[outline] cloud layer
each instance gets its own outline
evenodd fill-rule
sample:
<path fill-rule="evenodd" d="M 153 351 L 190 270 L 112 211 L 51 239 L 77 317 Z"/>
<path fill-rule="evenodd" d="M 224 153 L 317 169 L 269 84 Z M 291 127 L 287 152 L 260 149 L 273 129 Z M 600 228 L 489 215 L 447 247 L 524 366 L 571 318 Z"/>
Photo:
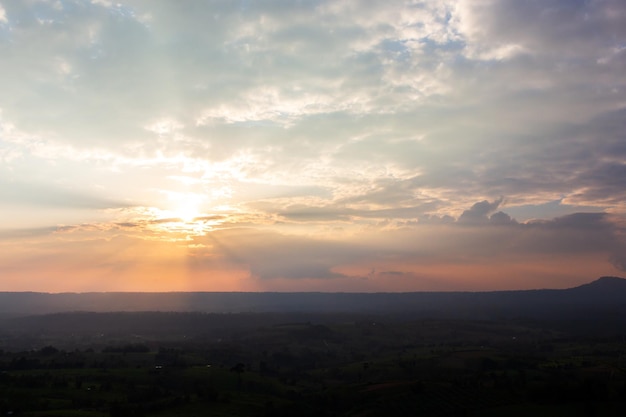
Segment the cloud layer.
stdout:
<path fill-rule="evenodd" d="M 245 276 L 268 288 L 311 288 L 388 289 L 535 286 L 542 282 L 479 280 L 489 266 L 506 277 L 507 271 L 549 278 L 573 258 L 593 263 L 593 276 L 623 271 L 626 181 L 626 7 L 620 0 L 574 1 L 393 1 L 379 4 L 365 1 L 251 2 L 216 1 L 184 3 L 161 0 L 42 0 L 22 1 L 0 0 L 0 182 L 1 236 L 16 238 L 25 245 L 0 263 L 0 268 L 27 268 L 30 277 L 41 276 L 56 249 L 88 240 L 105 252 L 117 241 L 145 247 L 172 244 L 189 263 L 176 263 L 200 289 L 209 285 L 194 279 L 208 272 L 224 277 L 217 286 L 236 287 Z M 103 264 L 141 276 L 147 258 L 138 253 Z M 64 252 L 76 259 L 91 259 L 79 244 Z M 42 259 L 29 262 L 32 245 L 41 245 Z M 571 283 L 583 279 L 572 266 L 568 269 Z M 79 265 L 97 275 L 92 268 L 78 262 L 72 276 L 81 276 Z M 474 276 L 466 286 L 458 275 Z M 149 284 L 138 277 L 136 288 Z"/>

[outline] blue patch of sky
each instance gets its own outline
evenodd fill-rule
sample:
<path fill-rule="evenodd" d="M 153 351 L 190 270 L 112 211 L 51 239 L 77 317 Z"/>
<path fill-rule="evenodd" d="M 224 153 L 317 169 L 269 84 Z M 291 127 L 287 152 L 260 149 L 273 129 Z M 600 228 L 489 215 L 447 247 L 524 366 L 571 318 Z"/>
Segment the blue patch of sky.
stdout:
<path fill-rule="evenodd" d="M 395 61 L 408 63 L 410 60 L 411 54 L 409 49 L 404 41 L 398 40 L 384 40 L 381 44 L 382 50 L 388 54 L 393 56 Z"/>
<path fill-rule="evenodd" d="M 419 40 L 422 44 L 425 52 L 433 52 L 442 51 L 449 52 L 460 51 L 464 49 L 466 45 L 466 41 L 455 39 L 444 42 L 439 42 L 427 35 Z"/>
<path fill-rule="evenodd" d="M 136 19 L 136 13 L 133 8 L 118 3 L 111 7 L 109 9 L 110 14 L 116 17 L 119 17 L 123 19 L 129 18 L 132 19 Z"/>
<path fill-rule="evenodd" d="M 12 27 L 10 23 L 0 22 L 0 42 L 7 42 L 11 40 L 11 37 Z"/>

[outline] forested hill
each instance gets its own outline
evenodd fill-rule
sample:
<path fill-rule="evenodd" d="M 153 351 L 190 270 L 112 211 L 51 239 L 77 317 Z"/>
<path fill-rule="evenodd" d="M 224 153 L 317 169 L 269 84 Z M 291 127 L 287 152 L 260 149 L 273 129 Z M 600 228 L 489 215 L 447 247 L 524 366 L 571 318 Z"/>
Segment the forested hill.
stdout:
<path fill-rule="evenodd" d="M 421 316 L 482 319 L 516 317 L 543 317 L 551 315 L 584 315 L 590 312 L 604 311 L 619 314 L 626 313 L 626 279 L 614 277 L 603 277 L 588 284 L 569 289 L 479 292 L 422 292 L 400 293 L 281 293 L 209 292 L 133 293 L 64 293 L 6 292 L 0 293 L 0 314 L 6 316 L 16 316 L 78 311 L 102 312 L 123 311 L 164 311 L 228 313 L 249 312 L 317 312 L 392 313 L 409 313 Z"/>

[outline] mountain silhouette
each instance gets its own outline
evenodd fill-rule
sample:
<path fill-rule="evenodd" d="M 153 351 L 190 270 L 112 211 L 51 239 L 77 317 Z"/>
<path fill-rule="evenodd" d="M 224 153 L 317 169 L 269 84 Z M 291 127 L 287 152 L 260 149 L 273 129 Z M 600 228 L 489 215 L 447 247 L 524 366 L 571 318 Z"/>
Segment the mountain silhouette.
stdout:
<path fill-rule="evenodd" d="M 578 286 L 579 287 L 571 288 L 574 290 L 601 292 L 622 291 L 626 291 L 626 279 L 620 277 L 608 276 L 603 276 L 592 282 Z"/>
<path fill-rule="evenodd" d="M 626 316 L 626 279 L 617 277 L 602 277 L 594 281 L 574 288 L 513 291 L 473 292 L 356 293 L 274 293 L 214 292 L 128 293 L 64 293 L 6 292 L 0 293 L 0 315 L 7 317 L 81 311 L 88 312 L 118 312 L 148 311 L 226 313 L 257 312 L 281 312 L 373 313 L 410 314 L 416 317 L 428 317 L 486 319 L 513 318 L 520 317 L 533 318 L 584 317 L 590 313 L 605 312 Z"/>

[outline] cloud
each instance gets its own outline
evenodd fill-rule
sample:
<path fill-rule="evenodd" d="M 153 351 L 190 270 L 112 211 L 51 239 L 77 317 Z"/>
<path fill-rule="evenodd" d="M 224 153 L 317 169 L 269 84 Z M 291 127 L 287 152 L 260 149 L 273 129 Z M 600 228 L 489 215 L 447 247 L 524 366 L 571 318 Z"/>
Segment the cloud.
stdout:
<path fill-rule="evenodd" d="M 114 276 L 107 289 L 125 288 L 122 281 L 141 283 L 156 274 L 166 281 L 169 273 L 194 280 L 196 288 L 214 288 L 202 277 L 235 275 L 246 277 L 248 288 L 279 289 L 295 289 L 318 282 L 336 282 L 326 288 L 377 289 L 454 289 L 456 283 L 466 282 L 462 288 L 482 288 L 480 274 L 490 268 L 489 286 L 503 288 L 538 285 L 551 286 L 536 279 L 555 279 L 561 275 L 575 276 L 582 280 L 592 267 L 616 274 L 623 266 L 623 250 L 626 245 L 623 217 L 601 213 L 578 213 L 548 220 L 516 223 L 501 211 L 486 217 L 500 206 L 497 200 L 490 203 L 478 202 L 466 211 L 481 220 L 473 222 L 424 219 L 405 227 L 387 228 L 364 228 L 357 232 L 329 234 L 293 234 L 290 228 L 226 227 L 195 234 L 177 231 L 181 238 L 173 241 L 159 233 L 151 232 L 149 228 L 162 223 L 142 221 L 107 224 L 89 224 L 22 231 L 4 231 L 0 243 L 5 250 L 0 258 L 3 269 L 10 276 L 16 271 L 32 271 L 35 264 L 48 270 L 76 274 L 83 270 L 86 283 Z M 535 267 L 537 276 L 523 274 Z M 18 237 L 20 242 L 19 251 L 12 245 Z M 507 277 L 518 277 L 508 282 Z"/>
<path fill-rule="evenodd" d="M 489 0 L 480 2 L 466 1 L 459 2 L 457 9 L 459 16 L 459 30 L 473 43 L 481 46 L 472 51 L 476 56 L 488 58 L 508 58 L 516 53 L 549 54 L 558 47 L 560 55 L 575 57 L 584 54 L 599 54 L 614 46 L 606 43 L 608 39 L 623 39 L 626 34 L 623 25 L 626 19 L 623 12 L 623 6 L 618 0 L 595 2 L 556 0 L 541 2 L 507 0 L 502 2 Z"/>
<path fill-rule="evenodd" d="M 493 212 L 499 207 L 503 200 L 502 197 L 493 202 L 489 202 L 486 200 L 476 203 L 469 209 L 464 211 L 461 215 L 458 220 L 459 223 L 466 223 L 470 224 L 483 223 L 489 221 L 488 215 Z M 495 219 L 502 220 L 503 217 L 500 213 Z"/>
<path fill-rule="evenodd" d="M 0 229 L 0 240 L 5 240 L 24 239 L 49 235 L 57 230 L 57 227 L 41 227 L 37 228 L 29 228 L 7 229 Z"/>
<path fill-rule="evenodd" d="M 495 224 L 504 225 L 513 223 L 517 222 L 506 213 L 500 211 L 491 215 L 489 219 L 491 223 Z"/>
<path fill-rule="evenodd" d="M 609 260 L 617 269 L 623 272 L 626 272 L 626 245 L 622 243 L 620 247 L 619 245 L 614 252 L 610 255 Z"/>
<path fill-rule="evenodd" d="M 216 231 L 205 238 L 195 237 L 198 242 L 220 241 L 219 251 L 239 265 L 246 265 L 254 275 L 267 279 L 288 278 L 342 278 L 346 273 L 340 273 L 349 265 L 367 264 L 372 265 L 410 265 L 409 270 L 417 271 L 423 266 L 435 263 L 448 264 L 466 263 L 470 264 L 525 260 L 530 263 L 546 257 L 558 258 L 576 256 L 585 259 L 589 256 L 603 255 L 606 265 L 616 261 L 615 256 L 626 242 L 616 218 L 604 213 L 577 213 L 548 220 L 519 223 L 511 219 L 506 213 L 498 212 L 488 217 L 502 203 L 500 198 L 490 203 L 485 201 L 477 203 L 463 213 L 456 222 L 449 221 L 420 221 L 409 228 L 362 231 L 350 237 L 338 235 L 336 239 L 293 236 L 249 230 Z"/>
<path fill-rule="evenodd" d="M 0 24 L 7 24 L 8 22 L 7 15 L 6 17 L 6 12 L 2 5 L 0 5 Z"/>
<path fill-rule="evenodd" d="M 35 10 L 23 4 L 6 5 L 6 15 L 19 27 L 10 43 L 2 43 L 7 64 L 1 71 L 4 117 L 20 129 L 46 133 L 51 144 L 70 144 L 72 148 L 55 147 L 54 159 L 95 147 L 128 162 L 136 158 L 159 167 L 170 165 L 174 155 L 195 156 L 197 165 L 227 160 L 251 179 L 258 176 L 280 175 L 291 178 L 315 174 L 316 185 L 337 191 L 336 177 L 367 172 L 372 200 L 392 191 L 384 172 L 397 169 L 421 173 L 422 188 L 434 188 L 439 195 L 466 197 L 451 202 L 463 205 L 485 194 L 481 190 L 490 186 L 490 195 L 507 195 L 519 200 L 530 194 L 545 193 L 544 201 L 579 192 L 565 173 L 576 160 L 563 157 L 592 146 L 590 141 L 572 141 L 567 132 L 556 136 L 551 126 L 554 121 L 581 124 L 590 114 L 603 112 L 622 99 L 610 89 L 621 86 L 618 45 L 599 45 L 622 36 L 620 3 L 522 2 L 426 2 L 372 6 L 357 2 L 291 4 L 278 8 L 269 4 L 241 5 L 216 2 L 189 8 L 158 2 L 133 1 L 120 3 L 94 2 L 61 11 L 46 3 Z M 521 49 L 499 61 L 475 53 L 505 48 L 521 44 Z M 176 129 L 144 129 L 162 120 L 175 121 Z M 417 185 L 397 190 L 404 205 Z M 613 54 L 607 64 L 595 65 L 598 52 Z M 573 60 L 569 54 L 576 54 L 577 63 L 595 62 L 552 71 Z M 589 96 L 589 82 L 599 87 L 599 95 Z M 507 158 L 511 147 L 516 147 L 517 159 Z M 600 135 L 592 143 L 605 144 L 609 139 Z M 369 198 L 352 192 L 353 198 Z"/>
<path fill-rule="evenodd" d="M 129 206 L 128 202 L 118 201 L 98 196 L 88 193 L 64 188 L 47 184 L 0 180 L 0 187 L 3 191 L 0 195 L 0 203 L 14 205 L 33 205 L 41 207 L 56 207 L 90 209 L 97 209 L 120 208 Z"/>
<path fill-rule="evenodd" d="M 382 2 L 351 0 L 304 2 L 200 2 L 192 6 L 164 0 L 74 2 L 3 2 L 0 8 L 0 162 L 0 203 L 11 212 L 2 219 L 2 227 L 31 229 L 52 224 L 77 225 L 75 229 L 54 235 L 74 239 L 95 232 L 174 242 L 196 239 L 203 250 L 262 280 L 326 277 L 337 281 L 366 274 L 373 266 L 357 268 L 370 260 L 380 262 L 379 271 L 405 271 L 407 283 L 426 264 L 468 265 L 479 261 L 492 266 L 494 256 L 528 261 L 552 254 L 610 257 L 620 266 L 623 236 L 615 219 L 626 212 L 626 106 L 626 12 L 622 1 L 515 0 Z M 192 201 L 204 223 L 195 228 L 176 219 L 175 207 Z M 225 237 L 221 247 L 200 238 L 207 233 Z M 228 229 L 247 227 L 247 240 Z M 609 214 L 563 216 L 590 211 Z M 305 259 L 292 247 L 312 255 Z"/>
<path fill-rule="evenodd" d="M 316 206 L 294 205 L 289 206 L 284 209 L 277 208 L 270 205 L 268 206 L 258 205 L 255 207 L 264 208 L 270 212 L 274 212 L 279 216 L 288 220 L 304 222 L 325 221 L 356 221 L 360 219 L 416 219 L 431 207 L 427 204 L 421 206 L 397 207 L 381 209 L 359 209 L 336 205 L 326 206 Z"/>
<path fill-rule="evenodd" d="M 283 235 L 271 232 L 265 232 L 247 229 L 225 231 L 218 231 L 203 237 L 195 237 L 194 242 L 205 243 L 218 248 L 218 252 L 228 260 L 242 266 L 249 268 L 250 274 L 261 279 L 277 279 L 281 278 L 294 279 L 322 279 L 343 277 L 345 275 L 332 271 L 332 267 L 339 265 L 358 253 L 358 249 L 342 242 L 295 236 Z"/>

